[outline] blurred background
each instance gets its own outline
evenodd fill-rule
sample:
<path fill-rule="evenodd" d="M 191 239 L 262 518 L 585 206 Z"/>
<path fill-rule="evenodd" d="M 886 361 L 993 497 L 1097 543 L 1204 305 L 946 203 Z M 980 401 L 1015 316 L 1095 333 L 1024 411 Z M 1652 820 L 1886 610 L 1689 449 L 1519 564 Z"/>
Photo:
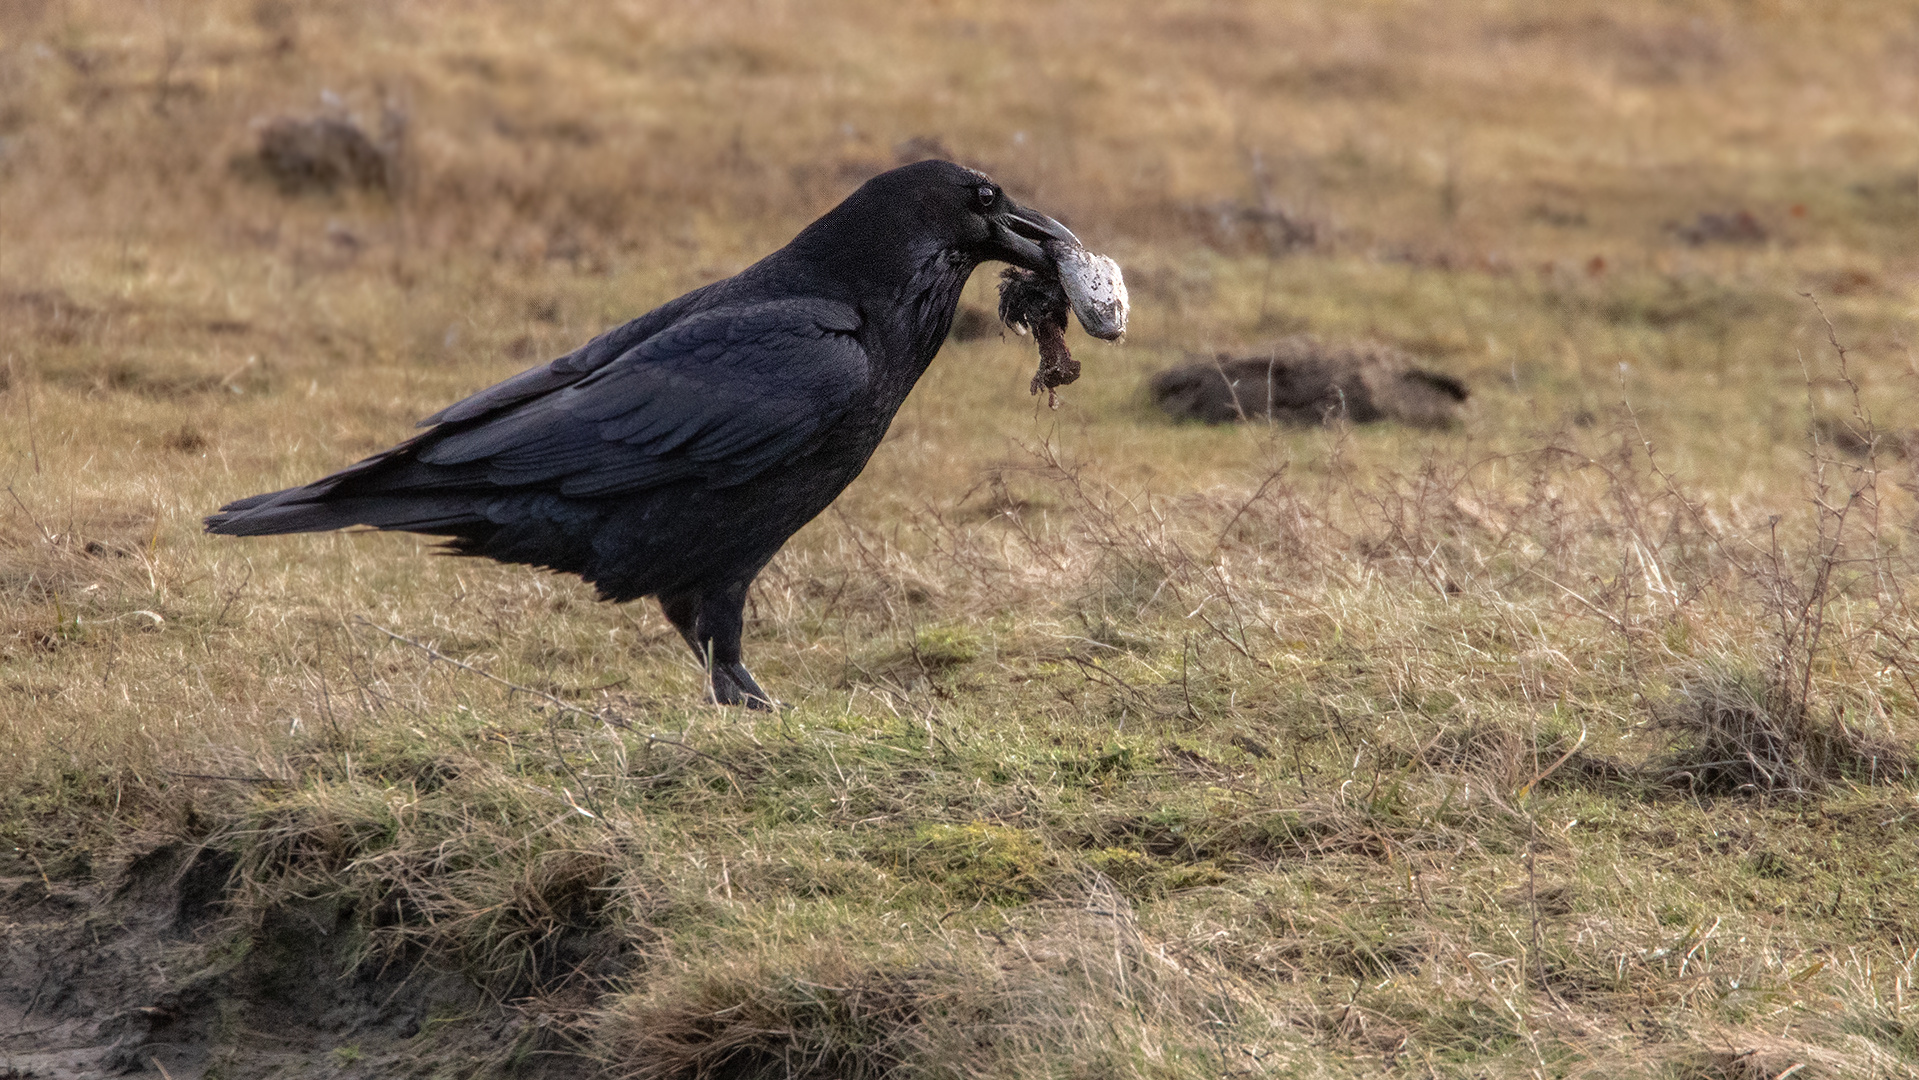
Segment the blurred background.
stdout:
<path fill-rule="evenodd" d="M 0 329 L 13 362 L 61 385 L 185 386 L 207 380 L 294 378 L 377 360 L 497 359 L 489 377 L 564 351 L 586 335 L 756 259 L 876 171 L 926 156 L 977 165 L 1124 261 L 1137 300 L 1132 349 L 1106 384 L 1116 408 L 1156 365 L 1301 332 L 1385 340 L 1474 383 L 1491 420 L 1545 394 L 1549 416 L 1590 414 L 1616 398 L 1622 370 L 1690 427 L 1733 409 L 1730 433 L 1757 452 L 1805 419 L 1784 416 L 1814 313 L 1795 294 L 1808 289 L 1864 320 L 1851 340 L 1871 391 L 1911 298 L 1919 220 L 1919 18 L 1908 4 L 1679 3 L 1079 4 L 534 3 L 152 2 L 16 0 L 0 13 Z"/>
<path fill-rule="evenodd" d="M 1528 401 L 1529 419 L 1592 416 L 1619 399 L 1622 375 L 1683 433 L 1710 421 L 1756 455 L 1806 423 L 1799 356 L 1817 321 L 1801 290 L 1860 320 L 1851 338 L 1864 387 L 1890 408 L 1919 235 L 1919 18 L 1909 4 L 1678 3 L 1080 4 L 533 3 L 145 2 L 17 0 L 0 12 L 0 333 L 13 364 L 68 388 L 146 386 L 157 399 L 213 381 L 303 379 L 365 364 L 487 361 L 483 374 L 419 388 L 452 393 L 571 348 L 584 336 L 754 260 L 878 170 L 926 156 L 980 166 L 1126 264 L 1137 303 L 1131 352 L 1099 355 L 1109 377 L 1082 392 L 1091 421 L 1144 399 L 1145 375 L 1174 361 L 1302 332 L 1384 341 L 1473 384 L 1488 432 Z M 221 425 L 218 411 L 173 432 L 189 443 Z"/>
<path fill-rule="evenodd" d="M 1732 302 L 1702 283 L 1715 276 L 1853 296 L 1906 291 L 1919 205 L 1914 97 L 1919 80 L 1919 23 L 1910 4 L 1858 2 L 1839 9 L 1782 2 L 1254 4 L 736 3 L 349 3 L 14 0 L 0 16 L 0 192 L 9 326 L 35 317 L 23 294 L 78 287 L 102 275 L 177 287 L 272 269 L 295 278 L 383 273 L 407 289 L 456 261 L 511 275 L 665 273 L 686 284 L 727 273 L 782 240 L 873 172 L 924 155 L 974 163 L 1135 264 L 1144 335 L 1253 336 L 1314 319 L 1309 300 L 1266 291 L 1195 326 L 1177 322 L 1237 260 L 1348 260 L 1582 290 L 1606 275 L 1656 273 L 1687 299 L 1648 296 L 1637 315 L 1666 327 Z M 290 144 L 286 123 L 335 121 L 340 143 Z M 1485 334 L 1432 326 L 1436 347 L 1481 354 Z M 1720 352 L 1702 359 L 1718 365 L 1758 358 Z"/>

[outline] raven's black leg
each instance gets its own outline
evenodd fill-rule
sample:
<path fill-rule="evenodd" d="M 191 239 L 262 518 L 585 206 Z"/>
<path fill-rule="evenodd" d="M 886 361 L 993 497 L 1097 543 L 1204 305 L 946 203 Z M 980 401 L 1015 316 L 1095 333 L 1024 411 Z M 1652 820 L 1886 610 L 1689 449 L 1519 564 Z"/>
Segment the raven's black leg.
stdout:
<path fill-rule="evenodd" d="M 715 700 L 722 705 L 743 704 L 750 708 L 773 709 L 775 702 L 757 683 L 741 661 L 741 639 L 743 628 L 743 613 L 748 582 L 736 582 L 703 594 L 697 621 L 697 632 L 702 654 L 710 659 Z"/>
<path fill-rule="evenodd" d="M 661 598 L 662 609 L 704 664 L 709 667 L 714 700 L 721 705 L 745 705 L 750 708 L 771 709 L 776 703 L 757 683 L 741 661 L 741 637 L 743 629 L 743 612 L 747 583 L 740 582 L 702 593 L 683 593 Z"/>
<path fill-rule="evenodd" d="M 696 632 L 696 623 L 701 597 L 698 592 L 687 592 L 659 598 L 663 612 L 691 649 L 704 657 L 704 651 L 701 647 Z"/>

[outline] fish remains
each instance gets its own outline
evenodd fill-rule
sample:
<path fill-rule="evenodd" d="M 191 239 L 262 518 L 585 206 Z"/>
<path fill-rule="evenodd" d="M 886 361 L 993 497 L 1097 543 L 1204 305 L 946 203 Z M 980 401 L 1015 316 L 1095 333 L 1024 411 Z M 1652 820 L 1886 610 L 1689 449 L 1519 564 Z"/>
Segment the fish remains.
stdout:
<path fill-rule="evenodd" d="M 1059 408 L 1056 387 L 1076 381 L 1082 368 L 1065 343 L 1066 314 L 1070 308 L 1088 334 L 1106 340 L 1117 340 L 1126 330 L 1130 302 L 1120 269 L 1115 260 L 1064 240 L 1047 240 L 1042 246 L 1057 270 L 1052 277 L 1022 268 L 1008 268 L 1001 276 L 999 315 L 1004 324 L 1022 334 L 1031 331 L 1039 347 L 1040 364 L 1029 389 L 1032 394 L 1047 390 L 1049 408 Z"/>

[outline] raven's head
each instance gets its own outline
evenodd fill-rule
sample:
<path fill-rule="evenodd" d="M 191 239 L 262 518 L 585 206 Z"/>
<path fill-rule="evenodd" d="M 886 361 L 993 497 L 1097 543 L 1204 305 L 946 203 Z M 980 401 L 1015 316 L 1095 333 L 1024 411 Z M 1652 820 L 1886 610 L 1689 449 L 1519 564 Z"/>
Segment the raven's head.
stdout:
<path fill-rule="evenodd" d="M 1057 271 L 1041 246 L 1047 240 L 1063 241 L 1075 247 L 1081 246 L 1072 232 L 1048 215 L 1020 205 L 985 173 L 944 161 L 924 161 L 895 172 L 911 175 L 920 198 L 923 220 L 959 250 L 981 261 L 998 260 L 1050 275 Z"/>
<path fill-rule="evenodd" d="M 895 248 L 902 255 L 929 243 L 942 251 L 959 255 L 974 263 L 998 260 L 1050 275 L 1057 270 L 1040 245 L 1049 239 L 1080 246 L 1069 229 L 1045 214 L 1019 205 L 984 173 L 946 161 L 928 160 L 901 167 L 875 176 L 814 227 L 826 226 L 838 240 L 848 231 L 862 233 L 864 239 Z"/>
<path fill-rule="evenodd" d="M 953 247 L 981 261 L 998 260 L 1050 275 L 1056 270 L 1040 246 L 1046 240 L 1059 240 L 1079 247 L 1078 239 L 1062 224 L 1045 214 L 1018 204 L 987 174 L 946 161 L 924 161 L 895 170 L 886 176 L 896 176 L 912 184 L 923 222 Z"/>

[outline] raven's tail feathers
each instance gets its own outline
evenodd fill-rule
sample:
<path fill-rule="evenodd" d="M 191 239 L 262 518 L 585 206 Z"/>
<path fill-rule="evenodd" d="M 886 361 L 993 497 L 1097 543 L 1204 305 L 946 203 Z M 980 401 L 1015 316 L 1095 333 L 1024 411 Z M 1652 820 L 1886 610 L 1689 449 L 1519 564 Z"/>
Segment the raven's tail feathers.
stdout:
<path fill-rule="evenodd" d="M 311 486 L 249 497 L 224 506 L 221 511 L 204 519 L 209 533 L 244 536 L 327 531 L 357 526 L 432 534 L 468 536 L 491 525 L 471 495 L 414 493 L 398 498 L 383 495 L 339 496 L 326 491 L 314 492 Z"/>
<path fill-rule="evenodd" d="M 449 553 L 481 556 L 579 574 L 600 587 L 602 594 L 627 599 L 653 591 L 647 582 L 606 582 L 601 575 L 603 557 L 595 548 L 605 510 L 591 501 L 574 500 L 553 492 L 507 490 L 488 482 L 478 466 L 433 466 L 406 457 L 418 439 L 305 486 L 252 496 L 228 504 L 204 520 L 208 533 L 243 536 L 332 531 L 358 526 L 447 537 Z"/>

